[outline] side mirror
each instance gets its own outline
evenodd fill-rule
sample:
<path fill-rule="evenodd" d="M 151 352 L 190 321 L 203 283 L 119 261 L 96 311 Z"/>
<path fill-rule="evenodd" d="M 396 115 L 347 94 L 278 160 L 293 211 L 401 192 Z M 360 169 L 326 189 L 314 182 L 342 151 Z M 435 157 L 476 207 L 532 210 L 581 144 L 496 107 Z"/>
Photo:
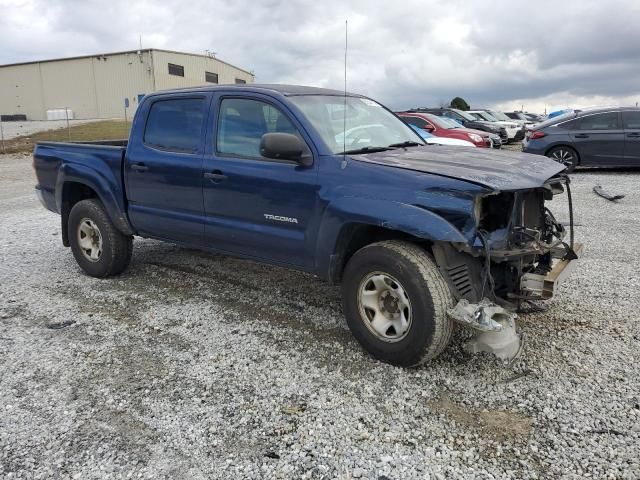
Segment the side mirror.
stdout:
<path fill-rule="evenodd" d="M 433 125 L 427 124 L 424 128 L 425 130 L 429 132 L 433 132 L 435 129 Z"/>
<path fill-rule="evenodd" d="M 295 135 L 287 133 L 268 133 L 261 136 L 260 149 L 260 154 L 265 157 L 274 159 L 294 161 L 302 165 L 309 166 L 312 159 L 310 155 L 304 155 L 305 147 L 304 143 Z"/>

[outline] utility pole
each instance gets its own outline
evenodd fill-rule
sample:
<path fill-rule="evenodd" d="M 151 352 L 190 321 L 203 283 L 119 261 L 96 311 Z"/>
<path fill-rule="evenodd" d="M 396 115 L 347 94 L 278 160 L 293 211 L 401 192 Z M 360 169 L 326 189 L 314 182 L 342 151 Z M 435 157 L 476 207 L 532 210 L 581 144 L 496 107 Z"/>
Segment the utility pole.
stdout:
<path fill-rule="evenodd" d="M 0 114 L 0 138 L 2 150 L 3 155 L 5 152 L 6 154 L 5 148 L 4 135 L 3 128 L 2 117 Z"/>
<path fill-rule="evenodd" d="M 69 110 L 68 107 L 65 107 L 65 114 L 66 122 L 68 133 L 68 141 L 71 141 L 70 128 L 68 113 Z"/>

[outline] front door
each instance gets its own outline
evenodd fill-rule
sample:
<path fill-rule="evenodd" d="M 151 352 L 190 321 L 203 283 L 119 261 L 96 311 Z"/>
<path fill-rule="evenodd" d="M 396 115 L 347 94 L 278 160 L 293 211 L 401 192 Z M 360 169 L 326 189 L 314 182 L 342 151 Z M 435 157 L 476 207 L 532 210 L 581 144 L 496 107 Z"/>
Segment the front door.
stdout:
<path fill-rule="evenodd" d="M 313 268 L 314 232 L 319 220 L 313 216 L 317 208 L 317 161 L 307 167 L 294 162 L 269 159 L 261 156 L 259 147 L 262 136 L 266 133 L 279 132 L 297 134 L 308 146 L 312 143 L 301 132 L 300 126 L 286 108 L 267 96 L 257 94 L 240 98 L 222 94 L 214 99 L 215 105 L 212 110 L 217 113 L 204 162 L 204 205 L 206 216 L 205 239 L 209 246 L 220 250 L 273 262 L 309 269 Z M 315 155 L 310 148 L 308 154 Z"/>
<path fill-rule="evenodd" d="M 620 123 L 619 115 L 617 111 L 582 116 L 575 123 L 575 128 L 571 130 L 569 134 L 573 141 L 574 145 L 580 156 L 580 164 L 586 166 L 590 165 L 603 166 L 624 165 L 624 147 L 625 135 Z"/>
<path fill-rule="evenodd" d="M 136 120 L 144 124 L 135 126 L 142 138 L 130 144 L 125 163 L 127 194 L 129 203 L 128 210 L 131 223 L 142 236 L 148 236 L 190 244 L 202 244 L 204 228 L 204 213 L 202 191 L 202 171 L 205 119 L 211 97 L 205 96 L 182 95 L 165 96 L 144 105 Z"/>
<path fill-rule="evenodd" d="M 625 133 L 625 149 L 624 153 L 626 165 L 633 166 L 640 166 L 640 111 L 626 111 L 622 113 L 623 126 Z"/>

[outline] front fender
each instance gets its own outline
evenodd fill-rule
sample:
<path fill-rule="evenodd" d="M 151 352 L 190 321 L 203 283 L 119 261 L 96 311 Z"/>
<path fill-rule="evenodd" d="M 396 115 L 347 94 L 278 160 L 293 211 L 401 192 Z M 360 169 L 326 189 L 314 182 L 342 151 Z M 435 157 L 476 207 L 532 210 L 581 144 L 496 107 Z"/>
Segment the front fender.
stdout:
<path fill-rule="evenodd" d="M 65 183 L 72 182 L 82 184 L 90 188 L 95 192 L 102 203 L 108 216 L 117 229 L 126 235 L 132 235 L 136 233 L 131 225 L 126 215 L 126 206 L 124 202 L 124 198 L 117 196 L 116 191 L 121 189 L 118 180 L 114 178 L 109 178 L 99 171 L 77 163 L 69 163 L 60 165 L 59 173 L 57 177 L 55 190 L 56 194 L 56 206 L 59 212 L 63 213 L 63 195 Z"/>
<path fill-rule="evenodd" d="M 457 243 L 469 243 L 464 234 L 444 218 L 424 208 L 408 204 L 384 200 L 354 197 L 343 197 L 330 203 L 326 209 L 319 230 L 316 248 L 317 271 L 330 276 L 331 264 L 331 258 L 335 251 L 339 234 L 344 226 L 352 223 L 376 226 L 405 233 L 424 240 Z"/>

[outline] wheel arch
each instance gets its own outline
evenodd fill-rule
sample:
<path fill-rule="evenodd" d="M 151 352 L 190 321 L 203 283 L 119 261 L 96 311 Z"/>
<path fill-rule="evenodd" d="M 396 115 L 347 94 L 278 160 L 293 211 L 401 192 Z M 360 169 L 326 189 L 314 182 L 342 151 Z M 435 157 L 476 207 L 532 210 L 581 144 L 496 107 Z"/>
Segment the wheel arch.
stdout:
<path fill-rule="evenodd" d="M 109 218 L 117 229 L 126 235 L 131 235 L 134 233 L 126 218 L 120 213 L 118 209 L 104 192 L 94 184 L 74 178 L 68 179 L 61 183 L 57 189 L 59 196 L 57 200 L 59 210 L 61 215 L 62 237 L 63 246 L 70 247 L 67 229 L 69 215 L 74 205 L 83 200 L 94 198 L 100 201 L 104 207 Z"/>
<path fill-rule="evenodd" d="M 65 247 L 70 247 L 67 224 L 68 226 L 69 215 L 74 205 L 83 200 L 94 198 L 99 199 L 97 192 L 89 186 L 83 183 L 75 181 L 66 181 L 62 186 L 60 205 L 62 232 L 62 242 Z"/>
<path fill-rule="evenodd" d="M 316 241 L 316 270 L 319 275 L 333 283 L 339 282 L 346 263 L 357 249 L 380 240 L 402 239 L 425 246 L 437 241 L 468 244 L 468 239 L 457 227 L 438 214 L 420 206 L 380 199 L 357 197 L 342 197 L 331 203 L 327 208 L 322 218 Z"/>
<path fill-rule="evenodd" d="M 341 228 L 337 238 L 332 256 L 330 278 L 331 282 L 336 284 L 341 282 L 343 273 L 346 266 L 351 257 L 358 251 L 368 245 L 382 241 L 389 240 L 403 240 L 418 245 L 432 255 L 431 248 L 433 244 L 431 240 L 419 237 L 407 232 L 371 224 L 354 222 L 345 224 Z"/>

